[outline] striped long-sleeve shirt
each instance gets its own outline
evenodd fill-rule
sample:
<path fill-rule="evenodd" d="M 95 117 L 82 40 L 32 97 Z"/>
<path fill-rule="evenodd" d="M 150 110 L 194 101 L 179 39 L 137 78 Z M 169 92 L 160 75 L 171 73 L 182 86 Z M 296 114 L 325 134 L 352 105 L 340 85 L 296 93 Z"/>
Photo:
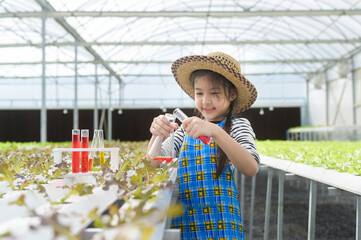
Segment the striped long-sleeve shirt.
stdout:
<path fill-rule="evenodd" d="M 230 132 L 230 136 L 234 139 L 251 154 L 256 161 L 260 164 L 260 158 L 258 153 L 255 142 L 255 134 L 252 128 L 250 123 L 247 119 L 243 118 L 232 118 L 232 124 Z M 181 148 L 185 134 L 185 133 L 181 125 L 174 133 L 174 150 L 177 156 L 180 148 Z M 165 155 L 170 155 L 170 151 L 172 140 L 171 138 L 167 138 L 162 145 L 162 150 Z"/>

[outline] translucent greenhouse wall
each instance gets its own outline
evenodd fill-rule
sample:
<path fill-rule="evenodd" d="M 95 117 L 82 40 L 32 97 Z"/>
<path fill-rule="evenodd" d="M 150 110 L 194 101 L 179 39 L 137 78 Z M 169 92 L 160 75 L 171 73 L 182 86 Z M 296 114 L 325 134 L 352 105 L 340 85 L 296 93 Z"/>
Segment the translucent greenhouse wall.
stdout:
<path fill-rule="evenodd" d="M 331 67 L 319 77 L 314 77 L 308 84 L 308 93 L 309 101 L 308 116 L 309 125 L 316 126 L 323 125 L 342 126 L 361 125 L 361 86 L 360 82 L 361 76 L 361 55 L 360 53 L 347 60 L 348 67 L 349 69 L 343 72 L 339 63 Z"/>
<path fill-rule="evenodd" d="M 142 108 L 183 107 L 194 107 L 193 101 L 182 90 L 176 83 L 173 77 L 169 77 L 157 81 L 144 77 L 140 77 L 120 87 L 118 80 L 111 78 L 111 108 L 116 109 L 121 108 L 125 109 Z M 294 76 L 249 76 L 249 78 L 257 88 L 258 93 L 258 97 L 253 107 L 264 108 L 275 107 L 304 107 L 306 100 L 305 80 L 300 77 Z M 41 86 L 40 79 L 34 79 L 28 82 L 20 79 L 1 84 L 0 93 L 0 109 L 41 109 Z M 58 78 L 59 79 L 48 78 L 46 86 L 46 103 L 47 109 L 72 109 L 74 105 L 74 77 Z M 95 93 L 94 76 L 89 77 L 78 77 L 78 107 L 81 109 L 89 109 L 94 107 L 95 103 Z M 99 77 L 98 94 L 97 99 L 99 108 L 109 108 L 109 77 Z"/>

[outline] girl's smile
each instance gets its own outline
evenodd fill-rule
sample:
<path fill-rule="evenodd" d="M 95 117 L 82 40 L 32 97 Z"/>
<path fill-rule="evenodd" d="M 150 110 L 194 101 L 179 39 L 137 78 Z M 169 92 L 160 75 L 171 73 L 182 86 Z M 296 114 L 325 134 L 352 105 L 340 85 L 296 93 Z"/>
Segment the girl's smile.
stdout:
<path fill-rule="evenodd" d="M 195 97 L 195 103 L 197 108 L 202 114 L 206 119 L 208 121 L 220 121 L 224 119 L 228 112 L 229 107 L 232 100 L 236 98 L 236 94 L 231 94 L 228 99 L 225 94 L 225 90 L 219 86 L 215 86 L 211 80 L 207 77 L 209 76 L 205 75 L 196 79 L 194 83 Z"/>
<path fill-rule="evenodd" d="M 214 108 L 210 109 L 204 109 L 203 107 L 203 111 L 207 113 L 210 113 L 215 110 Z"/>

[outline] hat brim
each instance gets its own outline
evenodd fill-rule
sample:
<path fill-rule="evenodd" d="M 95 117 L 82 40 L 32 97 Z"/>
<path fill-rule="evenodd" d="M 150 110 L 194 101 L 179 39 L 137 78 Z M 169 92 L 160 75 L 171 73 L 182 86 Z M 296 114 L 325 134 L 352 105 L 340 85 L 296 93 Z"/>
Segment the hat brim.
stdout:
<path fill-rule="evenodd" d="M 190 56 L 186 56 L 178 59 L 172 64 L 172 72 L 177 82 L 186 93 L 194 100 L 194 90 L 190 78 L 191 75 L 194 71 L 203 69 L 206 70 L 210 70 L 218 73 L 222 75 L 231 82 L 236 87 L 238 94 L 233 107 L 233 114 L 237 113 L 242 112 L 250 108 L 255 101 L 257 97 L 257 93 L 256 89 L 252 83 L 239 72 L 233 68 L 231 68 L 226 64 L 223 63 L 219 60 L 213 57 L 202 55 L 194 55 Z"/>

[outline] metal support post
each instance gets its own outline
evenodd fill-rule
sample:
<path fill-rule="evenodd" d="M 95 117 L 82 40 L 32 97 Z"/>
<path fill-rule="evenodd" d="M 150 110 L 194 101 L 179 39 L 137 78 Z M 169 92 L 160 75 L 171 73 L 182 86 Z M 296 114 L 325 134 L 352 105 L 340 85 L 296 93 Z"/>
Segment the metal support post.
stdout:
<path fill-rule="evenodd" d="M 111 97 L 111 76 L 109 76 L 108 93 L 109 97 L 108 114 L 108 141 L 111 141 L 112 137 L 112 114 Z"/>
<path fill-rule="evenodd" d="M 78 65 L 77 67 L 78 59 L 78 50 L 77 41 L 75 41 L 75 50 L 74 48 L 75 54 L 75 60 L 74 65 L 75 63 L 74 69 L 75 73 L 74 80 L 74 101 L 73 126 L 74 129 L 78 129 L 79 127 L 79 120 L 78 101 Z"/>
<path fill-rule="evenodd" d="M 165 229 L 164 233 L 163 238 L 162 240 L 180 240 L 181 232 L 180 234 L 180 229 Z"/>
<path fill-rule="evenodd" d="M 353 126 L 356 126 L 357 124 L 357 113 L 356 96 L 356 87 L 355 70 L 354 58 L 352 55 L 351 60 L 351 71 L 352 89 L 352 102 L 353 122 Z M 357 132 L 356 127 L 353 131 L 353 140 L 357 140 Z"/>
<path fill-rule="evenodd" d="M 123 105 L 123 101 L 122 99 L 124 95 L 124 86 L 123 82 L 119 82 L 119 108 L 121 109 Z"/>
<path fill-rule="evenodd" d="M 356 203 L 357 203 L 356 216 L 356 240 L 361 240 L 361 196 L 358 195 L 356 198 L 357 198 Z"/>
<path fill-rule="evenodd" d="M 233 176 L 235 185 L 236 186 L 237 194 L 239 195 L 240 188 L 239 183 L 239 176 L 240 174 L 238 170 L 236 169 L 232 172 L 234 172 Z"/>
<path fill-rule="evenodd" d="M 240 173 L 239 175 L 241 176 L 240 194 L 240 204 L 242 216 L 243 218 L 244 216 L 245 207 L 244 209 L 245 203 L 245 177 L 244 175 Z"/>
<path fill-rule="evenodd" d="M 45 0 L 43 0 L 42 5 L 43 5 L 42 10 L 41 16 L 42 22 L 42 29 L 41 33 L 42 37 L 42 99 L 41 116 L 40 131 L 41 129 L 40 135 L 41 139 L 40 139 L 43 143 L 47 141 L 47 120 L 46 99 L 46 5 L 47 5 Z"/>
<path fill-rule="evenodd" d="M 310 88 L 309 86 L 310 80 L 306 79 L 306 103 L 303 104 L 301 108 L 301 114 L 304 116 L 301 116 L 301 124 L 302 126 L 306 126 L 310 125 L 310 117 L 309 115 L 310 111 L 309 107 L 310 99 L 309 94 Z"/>
<path fill-rule="evenodd" d="M 249 224 L 250 228 L 249 231 L 250 233 L 248 238 L 252 240 L 253 236 L 253 231 L 254 213 L 254 207 L 255 197 L 256 179 L 256 174 L 253 178 L 252 176 L 251 191 L 251 196 L 250 213 L 250 220 Z"/>
<path fill-rule="evenodd" d="M 269 230 L 269 225 L 270 213 L 271 203 L 272 185 L 273 170 L 272 168 L 268 168 L 268 172 L 267 189 L 266 201 L 265 214 L 265 219 L 264 236 L 264 240 L 268 240 Z"/>
<path fill-rule="evenodd" d="M 326 113 L 326 125 L 329 126 L 329 90 L 330 92 L 328 78 L 327 70 L 325 73 L 325 95 L 326 101 L 325 103 L 326 107 L 325 105 Z M 327 140 L 330 140 L 330 137 L 328 132 L 327 135 Z"/>
<path fill-rule="evenodd" d="M 277 224 L 277 238 L 278 240 L 282 240 L 283 238 L 283 212 L 284 188 L 284 184 L 285 174 L 283 171 L 279 171 L 279 180 L 278 199 L 278 215 Z"/>
<path fill-rule="evenodd" d="M 314 240 L 315 238 L 315 231 L 316 215 L 316 211 L 317 191 L 317 184 L 315 181 L 311 180 L 310 179 L 309 200 L 309 207 L 308 226 L 308 240 Z"/>
<path fill-rule="evenodd" d="M 93 116 L 94 125 L 93 123 L 94 129 L 99 129 L 98 122 L 98 96 L 97 92 L 98 88 L 98 77 L 97 64 L 95 64 L 95 80 L 94 89 L 95 89 L 94 96 L 95 102 Z"/>

